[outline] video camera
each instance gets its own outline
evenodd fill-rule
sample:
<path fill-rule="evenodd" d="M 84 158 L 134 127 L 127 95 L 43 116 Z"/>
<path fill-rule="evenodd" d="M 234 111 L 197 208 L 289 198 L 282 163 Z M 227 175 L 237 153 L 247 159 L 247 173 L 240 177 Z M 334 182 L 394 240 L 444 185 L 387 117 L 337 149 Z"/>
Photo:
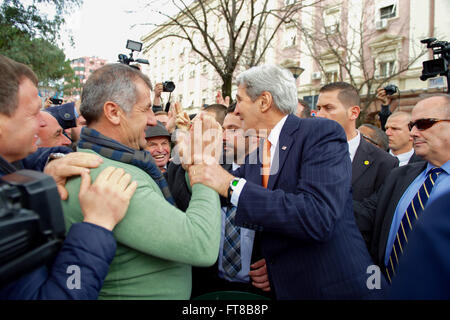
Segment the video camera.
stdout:
<path fill-rule="evenodd" d="M 449 75 L 450 51 L 450 43 L 446 41 L 437 41 L 436 38 L 428 38 L 421 40 L 421 43 L 427 44 L 427 48 L 431 48 L 434 56 L 438 55 L 441 57 L 430 60 L 423 62 L 423 67 L 422 74 L 420 78 L 423 82 L 430 78 L 435 77 L 439 75 L 447 77 L 447 86 L 450 80 Z M 448 86 L 448 93 L 450 93 L 450 89 Z"/>
<path fill-rule="evenodd" d="M 142 48 L 142 43 L 130 40 L 128 40 L 127 43 L 126 48 L 130 50 L 131 50 L 130 56 L 128 57 L 124 54 L 118 54 L 119 62 L 123 64 L 130 65 L 131 62 L 135 62 L 149 65 L 149 61 L 145 59 L 133 59 L 133 55 L 134 51 L 141 52 Z M 139 68 L 135 66 L 130 66 L 138 69 L 140 69 Z"/>
<path fill-rule="evenodd" d="M 28 170 L 21 170 L 0 178 L 0 287 L 5 285 L 34 270 L 39 267 L 52 261 L 59 251 L 64 240 L 65 232 L 65 225 L 61 203 L 55 182 L 51 177 L 40 172 Z"/>

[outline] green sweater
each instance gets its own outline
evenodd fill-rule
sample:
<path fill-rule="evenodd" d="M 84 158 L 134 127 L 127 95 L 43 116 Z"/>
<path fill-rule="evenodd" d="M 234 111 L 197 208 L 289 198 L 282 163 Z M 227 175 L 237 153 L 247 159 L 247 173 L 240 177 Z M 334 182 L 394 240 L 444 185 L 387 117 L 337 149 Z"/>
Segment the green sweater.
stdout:
<path fill-rule="evenodd" d="M 220 201 L 217 193 L 204 185 L 195 184 L 192 189 L 192 197 L 189 207 L 185 213 L 173 206 L 165 200 L 160 189 L 150 176 L 137 167 L 102 157 L 104 162 L 99 168 L 91 169 L 92 182 L 102 170 L 109 166 L 123 168 L 138 183 L 138 187 L 130 202 L 126 217 L 114 228 L 114 235 L 118 244 L 116 253 L 99 296 L 100 299 L 189 299 L 192 285 L 191 266 L 209 266 L 214 264 L 218 255 L 220 240 Z M 81 177 L 70 179 L 66 186 L 69 193 L 68 201 L 63 201 L 63 206 L 67 231 L 72 224 L 83 220 L 78 198 Z M 82 148 L 80 152 L 97 153 Z"/>

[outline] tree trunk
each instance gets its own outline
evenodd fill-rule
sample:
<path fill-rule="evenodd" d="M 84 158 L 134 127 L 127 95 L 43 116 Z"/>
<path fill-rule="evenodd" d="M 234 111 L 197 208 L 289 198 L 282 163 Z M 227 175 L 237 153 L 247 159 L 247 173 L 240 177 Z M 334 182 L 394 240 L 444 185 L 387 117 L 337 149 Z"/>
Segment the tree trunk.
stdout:
<path fill-rule="evenodd" d="M 230 97 L 230 101 L 233 100 L 233 97 L 231 97 L 232 87 L 232 75 L 226 75 L 222 76 L 222 78 L 223 83 L 222 86 L 222 94 L 223 98 L 227 97 L 228 96 Z"/>

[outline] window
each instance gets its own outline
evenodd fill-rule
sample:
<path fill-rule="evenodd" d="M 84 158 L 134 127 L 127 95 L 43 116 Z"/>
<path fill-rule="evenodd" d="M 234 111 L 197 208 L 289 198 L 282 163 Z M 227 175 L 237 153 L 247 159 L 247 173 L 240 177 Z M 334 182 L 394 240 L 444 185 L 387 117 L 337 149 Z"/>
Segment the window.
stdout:
<path fill-rule="evenodd" d="M 194 92 L 190 92 L 190 95 L 189 93 L 190 97 L 191 103 L 190 102 L 189 108 L 193 108 L 194 106 Z"/>
<path fill-rule="evenodd" d="M 184 73 L 182 72 L 180 72 L 178 80 L 181 81 L 185 80 L 184 79 Z"/>
<path fill-rule="evenodd" d="M 182 107 L 183 105 L 183 96 L 181 93 L 178 97 L 178 102 L 179 102 Z"/>
<path fill-rule="evenodd" d="M 298 1 L 296 0 L 286 0 L 284 1 L 286 6 L 294 4 L 294 3 Z"/>
<path fill-rule="evenodd" d="M 333 6 L 325 10 L 324 15 L 324 27 L 325 31 L 327 34 L 331 34 L 336 33 L 339 29 L 340 22 L 341 18 L 341 7 L 339 6 Z"/>
<path fill-rule="evenodd" d="M 393 4 L 388 6 L 380 8 L 380 19 L 385 19 L 392 18 L 396 16 L 396 5 Z"/>
<path fill-rule="evenodd" d="M 192 70 L 190 73 L 190 77 L 191 79 L 195 77 L 195 70 Z"/>
<path fill-rule="evenodd" d="M 386 62 L 381 62 L 379 65 L 379 76 L 382 77 L 388 77 L 392 75 L 393 75 L 395 66 L 394 61 L 390 61 Z"/>
<path fill-rule="evenodd" d="M 287 47 L 292 47 L 296 45 L 297 35 L 297 30 L 295 26 L 288 26 L 287 28 L 286 26 L 284 37 L 284 46 Z"/>
<path fill-rule="evenodd" d="M 338 72 L 336 71 L 325 72 L 325 80 L 328 85 L 328 83 L 337 82 L 338 80 Z"/>
<path fill-rule="evenodd" d="M 207 72 L 207 64 L 203 64 L 202 69 L 202 74 L 206 74 Z"/>
<path fill-rule="evenodd" d="M 76 71 L 80 71 L 84 72 L 85 70 L 85 68 L 83 67 L 74 67 L 73 70 Z"/>

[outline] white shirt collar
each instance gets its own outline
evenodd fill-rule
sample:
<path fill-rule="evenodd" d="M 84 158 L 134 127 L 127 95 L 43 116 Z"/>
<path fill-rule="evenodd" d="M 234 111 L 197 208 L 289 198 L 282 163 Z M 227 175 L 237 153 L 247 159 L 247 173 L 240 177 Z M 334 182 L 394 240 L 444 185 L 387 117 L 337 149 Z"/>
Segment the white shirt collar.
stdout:
<path fill-rule="evenodd" d="M 288 115 L 286 115 L 274 126 L 270 133 L 268 137 L 269 142 L 271 143 L 271 147 L 270 151 L 271 155 L 271 162 L 272 162 L 279 139 L 281 132 L 282 129 L 287 119 Z"/>
<path fill-rule="evenodd" d="M 232 170 L 234 171 L 236 170 L 241 166 L 239 165 L 234 162 L 232 164 Z"/>
<path fill-rule="evenodd" d="M 414 153 L 414 149 L 413 148 L 409 151 L 401 154 L 395 155 L 393 154 L 391 149 L 389 152 L 392 156 L 397 157 L 399 161 L 399 166 L 407 165 L 410 159 Z"/>
<path fill-rule="evenodd" d="M 360 144 L 361 138 L 360 132 L 357 129 L 357 135 L 353 138 L 350 140 L 348 140 L 349 150 L 349 151 L 350 156 L 352 163 L 355 156 L 357 150 Z"/>
<path fill-rule="evenodd" d="M 286 115 L 274 126 L 269 135 L 268 138 L 272 146 L 272 147 L 277 145 L 278 143 L 279 138 L 280 134 L 285 122 L 287 119 L 288 115 Z"/>

